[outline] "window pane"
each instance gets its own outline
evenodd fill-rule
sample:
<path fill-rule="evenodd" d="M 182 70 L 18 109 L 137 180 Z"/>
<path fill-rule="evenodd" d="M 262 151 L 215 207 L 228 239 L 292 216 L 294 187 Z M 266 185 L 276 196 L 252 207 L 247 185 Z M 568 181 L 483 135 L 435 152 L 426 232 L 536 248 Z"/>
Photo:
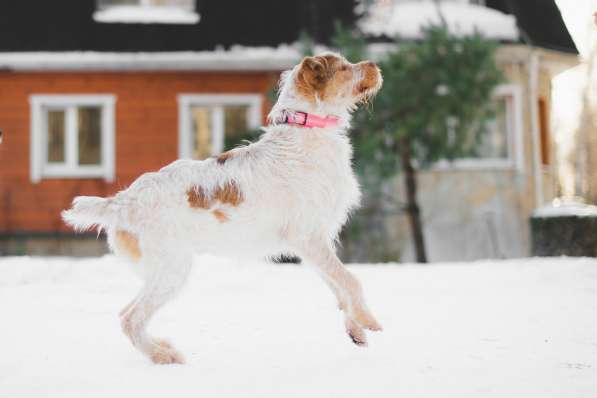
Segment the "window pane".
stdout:
<path fill-rule="evenodd" d="M 212 108 L 192 106 L 191 109 L 191 122 L 192 130 L 191 128 L 192 140 L 192 155 L 193 159 L 204 159 L 212 155 Z"/>
<path fill-rule="evenodd" d="M 78 142 L 79 164 L 82 165 L 101 165 L 101 107 L 81 107 L 77 109 L 78 119 Z"/>
<path fill-rule="evenodd" d="M 477 157 L 484 158 L 501 158 L 508 159 L 508 131 L 507 102 L 506 98 L 501 98 L 496 101 L 496 114 L 494 119 L 489 121 L 485 129 L 482 133 L 481 141 L 477 150 Z"/>
<path fill-rule="evenodd" d="M 248 106 L 228 106 L 224 108 L 225 143 L 227 148 L 231 144 L 233 145 L 240 142 L 240 136 L 244 135 L 248 130 L 248 123 L 247 118 Z"/>
<path fill-rule="evenodd" d="M 49 110 L 47 113 L 47 163 L 65 163 L 65 110 Z"/>

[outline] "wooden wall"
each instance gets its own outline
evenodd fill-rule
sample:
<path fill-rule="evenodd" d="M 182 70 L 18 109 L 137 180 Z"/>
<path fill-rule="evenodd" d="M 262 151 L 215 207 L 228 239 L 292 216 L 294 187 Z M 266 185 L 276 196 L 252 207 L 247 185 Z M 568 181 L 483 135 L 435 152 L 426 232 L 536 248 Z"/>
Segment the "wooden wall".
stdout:
<path fill-rule="evenodd" d="M 93 195 L 108 196 L 128 186 L 136 177 L 147 171 L 154 171 L 176 159 L 178 155 L 178 108 L 177 95 L 181 93 L 260 93 L 265 96 L 277 77 L 275 73 L 265 72 L 243 73 L 170 72 L 66 73 L 24 73 L 0 72 L 0 128 L 4 133 L 4 139 L 0 147 L 0 236 L 20 232 L 65 232 L 69 231 L 60 218 L 60 211 L 68 206 L 75 195 Z M 114 183 L 107 183 L 101 179 L 45 179 L 35 184 L 30 182 L 30 113 L 29 96 L 33 94 L 111 94 L 116 96 L 115 117 L 115 159 L 116 177 Z M 268 108 L 266 103 L 263 112 L 265 117 Z"/>

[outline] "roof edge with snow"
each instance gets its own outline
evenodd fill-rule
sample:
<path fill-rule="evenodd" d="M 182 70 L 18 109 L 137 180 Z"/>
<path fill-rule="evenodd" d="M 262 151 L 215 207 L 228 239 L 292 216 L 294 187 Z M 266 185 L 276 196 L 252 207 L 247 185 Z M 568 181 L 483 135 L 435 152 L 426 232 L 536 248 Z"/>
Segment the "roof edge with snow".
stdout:
<path fill-rule="evenodd" d="M 268 47 L 252 47 L 234 46 L 227 50 L 220 50 L 196 52 L 47 52 L 0 52 L 0 69 L 16 71 L 34 71 L 41 70 L 58 71 L 81 70 L 109 70 L 113 71 L 126 70 L 164 70 L 233 71 L 237 70 L 250 71 L 277 71 L 290 68 L 296 64 L 301 57 L 301 51 L 293 45 L 283 45 L 276 48 Z"/>

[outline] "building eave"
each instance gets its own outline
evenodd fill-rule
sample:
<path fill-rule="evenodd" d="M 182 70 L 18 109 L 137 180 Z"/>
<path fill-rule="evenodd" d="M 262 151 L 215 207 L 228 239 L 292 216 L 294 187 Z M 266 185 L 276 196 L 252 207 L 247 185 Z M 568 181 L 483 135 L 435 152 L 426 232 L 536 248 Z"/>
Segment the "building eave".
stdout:
<path fill-rule="evenodd" d="M 227 50 L 220 50 L 196 52 L 189 51 L 179 52 L 98 52 L 84 51 L 62 52 L 0 52 L 0 70 L 20 72 L 37 71 L 63 72 L 74 71 L 180 71 L 238 71 L 249 72 L 266 71 L 277 72 L 291 68 L 299 62 L 303 55 L 298 46 L 284 45 L 277 47 L 252 47 L 234 46 Z M 528 56 L 529 46 L 511 43 L 501 43 L 497 56 L 499 63 L 506 53 L 506 59 L 511 62 L 519 57 L 524 62 Z M 367 46 L 372 60 L 380 60 L 388 52 L 395 48 L 395 43 L 385 42 L 383 43 L 372 43 Z M 562 59 L 576 59 L 575 55 L 541 48 L 541 52 Z M 315 52 L 320 53 L 330 50 L 324 46 L 316 46 Z"/>
<path fill-rule="evenodd" d="M 277 48 L 260 47 L 256 48 L 238 47 L 227 50 L 220 50 L 200 52 L 90 52 L 86 51 L 76 52 L 0 52 L 0 70 L 19 71 L 146 71 L 159 71 L 163 70 L 180 71 L 278 71 L 290 68 L 297 63 L 301 56 L 300 51 L 291 46 L 281 46 Z"/>

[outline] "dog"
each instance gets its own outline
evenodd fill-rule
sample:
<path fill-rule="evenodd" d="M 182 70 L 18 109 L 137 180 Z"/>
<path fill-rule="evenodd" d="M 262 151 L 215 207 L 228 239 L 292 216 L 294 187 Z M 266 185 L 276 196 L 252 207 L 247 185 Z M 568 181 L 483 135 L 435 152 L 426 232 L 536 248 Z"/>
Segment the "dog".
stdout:
<path fill-rule="evenodd" d="M 183 356 L 167 341 L 149 336 L 145 328 L 155 312 L 180 291 L 190 271 L 194 255 L 204 253 L 229 256 L 232 252 L 237 255 L 263 258 L 280 252 L 296 255 L 315 268 L 336 296 L 339 307 L 345 314 L 345 328 L 350 339 L 359 347 L 367 344 L 365 330 L 378 331 L 382 329 L 366 305 L 360 283 L 343 265 L 336 255 L 335 248 L 340 230 L 360 201 L 359 185 L 352 169 L 352 148 L 347 132 L 353 111 L 377 93 L 383 83 L 380 69 L 370 60 L 352 64 L 339 54 L 327 53 L 313 57 L 306 57 L 292 69 L 281 74 L 278 90 L 278 99 L 268 116 L 269 123 L 258 141 L 205 160 L 178 160 L 156 172 L 143 174 L 126 189 L 109 198 L 80 196 L 74 199 L 71 209 L 62 212 L 63 220 L 78 231 L 100 228 L 106 231 L 110 248 L 117 256 L 133 263 L 142 274 L 144 285 L 139 293 L 120 313 L 122 329 L 136 348 L 157 364 L 183 363 Z"/>

